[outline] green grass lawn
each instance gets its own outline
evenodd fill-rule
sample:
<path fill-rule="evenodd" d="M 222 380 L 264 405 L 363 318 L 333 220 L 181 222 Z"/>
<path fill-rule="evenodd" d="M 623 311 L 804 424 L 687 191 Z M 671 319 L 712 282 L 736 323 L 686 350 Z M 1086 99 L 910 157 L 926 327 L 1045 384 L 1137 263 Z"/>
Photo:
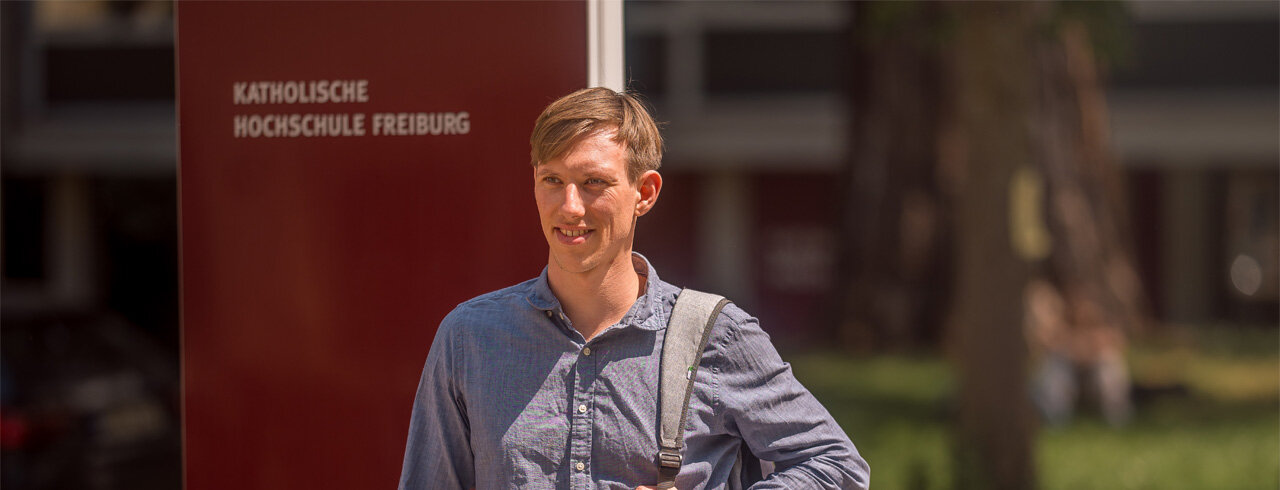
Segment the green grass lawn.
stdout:
<path fill-rule="evenodd" d="M 1154 394 L 1138 398 L 1133 422 L 1122 428 L 1109 427 L 1085 405 L 1069 425 L 1041 428 L 1036 444 L 1040 488 L 1046 489 L 1280 489 L 1280 331 L 1272 330 L 1180 330 L 1155 340 L 1138 342 L 1129 354 L 1135 385 L 1157 388 Z M 939 358 L 923 356 L 885 356 L 853 358 L 830 354 L 788 356 L 799 379 L 826 405 L 872 466 L 873 489 L 945 489 L 951 487 L 951 423 L 954 377 L 948 364 Z"/>

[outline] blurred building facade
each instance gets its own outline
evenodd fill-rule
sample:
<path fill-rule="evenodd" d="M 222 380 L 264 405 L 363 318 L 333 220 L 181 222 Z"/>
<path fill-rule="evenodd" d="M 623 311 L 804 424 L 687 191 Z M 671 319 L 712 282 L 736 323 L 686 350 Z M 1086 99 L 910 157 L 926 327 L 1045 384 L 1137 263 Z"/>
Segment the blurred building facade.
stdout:
<path fill-rule="evenodd" d="M 1179 323 L 1224 321 L 1275 325 L 1277 321 L 1277 210 L 1280 161 L 1280 92 L 1277 4 L 1266 2 L 1135 2 L 1130 7 L 1135 19 L 1131 60 L 1114 74 L 1109 99 L 1115 146 L 1128 175 L 1136 257 L 1158 318 Z"/>
<path fill-rule="evenodd" d="M 5 488 L 174 488 L 181 483 L 178 380 L 176 145 L 172 5 L 166 2 L 5 2 L 0 5 L 3 63 L 0 140 L 3 228 L 0 243 L 3 391 L 0 407 L 6 434 L 1 471 Z"/>
<path fill-rule="evenodd" d="M 852 116 L 845 98 L 850 79 L 849 30 L 853 8 L 834 2 L 638 2 L 626 4 L 628 76 L 632 87 L 648 97 L 667 126 L 668 152 L 664 165 L 669 183 L 649 225 L 655 230 L 639 234 L 637 249 L 661 256 L 663 270 L 688 284 L 725 292 L 760 315 L 776 336 L 806 344 L 830 335 L 832 289 L 837 283 L 840 171 L 849 151 L 846 141 Z M 1277 184 L 1280 180 L 1280 126 L 1276 4 L 1267 2 L 1137 2 L 1127 5 L 1130 16 L 1117 66 L 1106 78 L 1113 147 L 1122 167 L 1135 257 L 1156 320 L 1174 323 L 1278 324 Z"/>
<path fill-rule="evenodd" d="M 163 292 L 176 286 L 176 261 L 158 271 L 157 259 L 176 257 L 176 207 L 156 209 L 166 196 L 172 202 L 176 171 L 176 130 L 174 126 L 173 29 L 170 6 L 163 2 L 49 2 L 8 4 L 5 11 L 4 198 L 4 253 L 5 307 L 19 310 L 84 309 L 106 304 L 161 337 L 175 340 L 176 292 Z M 138 289 L 151 289 L 146 295 L 132 297 Z"/>
<path fill-rule="evenodd" d="M 635 249 L 658 256 L 659 271 L 679 284 L 721 292 L 759 316 L 774 335 L 801 342 L 826 334 L 816 323 L 829 320 L 826 303 L 836 283 L 836 223 L 840 215 L 838 176 L 845 157 L 849 118 L 845 96 L 849 5 L 833 2 L 637 2 L 626 4 L 627 75 L 631 88 L 648 97 L 664 127 L 666 142 L 664 202 L 641 225 Z"/>

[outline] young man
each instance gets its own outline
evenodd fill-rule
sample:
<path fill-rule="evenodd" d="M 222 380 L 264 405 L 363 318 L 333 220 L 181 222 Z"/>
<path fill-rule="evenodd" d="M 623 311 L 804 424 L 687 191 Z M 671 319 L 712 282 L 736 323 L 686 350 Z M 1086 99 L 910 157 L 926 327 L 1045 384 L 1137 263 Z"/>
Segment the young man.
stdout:
<path fill-rule="evenodd" d="M 665 330 L 680 289 L 659 279 L 651 263 L 631 250 L 637 219 L 653 208 L 661 191 L 661 137 L 651 117 L 635 97 L 603 88 L 580 90 L 550 104 L 536 121 L 531 139 L 534 195 L 549 251 L 548 262 L 540 277 L 463 302 L 441 322 L 418 387 L 400 482 L 400 488 L 645 488 L 658 482 L 658 372 Z M 754 318 L 730 303 L 716 319 L 696 374 L 684 436 L 683 464 L 674 485 L 682 490 L 729 486 L 740 447 L 745 444 L 756 457 L 774 463 L 777 471 L 752 488 L 867 488 L 870 468 L 829 414 L 794 378 Z"/>

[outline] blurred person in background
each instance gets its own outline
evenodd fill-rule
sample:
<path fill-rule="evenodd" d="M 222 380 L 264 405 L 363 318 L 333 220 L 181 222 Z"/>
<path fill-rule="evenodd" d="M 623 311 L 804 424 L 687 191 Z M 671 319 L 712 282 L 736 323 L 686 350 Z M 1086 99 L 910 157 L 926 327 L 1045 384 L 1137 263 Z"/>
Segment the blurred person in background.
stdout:
<path fill-rule="evenodd" d="M 1132 413 L 1129 375 L 1124 354 L 1127 344 L 1125 336 L 1119 327 L 1113 325 L 1090 295 L 1082 291 L 1073 291 L 1065 297 L 1046 280 L 1036 279 L 1026 287 L 1027 335 L 1033 353 L 1037 353 L 1039 358 L 1034 377 L 1033 399 L 1045 421 L 1052 426 L 1069 422 L 1082 392 L 1093 395 L 1105 420 L 1113 426 L 1122 426 L 1128 422 Z"/>

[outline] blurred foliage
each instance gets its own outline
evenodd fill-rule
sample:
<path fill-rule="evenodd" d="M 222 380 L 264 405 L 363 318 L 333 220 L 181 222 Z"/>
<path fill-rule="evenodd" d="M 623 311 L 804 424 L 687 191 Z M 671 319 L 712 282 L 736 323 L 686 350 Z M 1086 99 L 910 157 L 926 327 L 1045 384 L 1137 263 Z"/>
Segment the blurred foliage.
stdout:
<path fill-rule="evenodd" d="M 854 22 L 854 40 L 870 49 L 882 49 L 887 41 L 894 40 L 915 45 L 932 54 L 940 54 L 944 46 L 952 40 L 956 33 L 957 18 L 949 11 L 935 7 L 941 4 L 934 2 L 907 1 L 875 1 L 855 3 L 855 16 L 864 16 Z"/>
<path fill-rule="evenodd" d="M 1280 417 L 1280 331 L 1275 328 L 1205 327 L 1170 327 L 1159 335 L 1136 340 L 1130 352 L 1136 410 L 1132 424 L 1118 429 L 1107 426 L 1087 403 L 1082 403 L 1073 423 L 1040 431 L 1037 439 L 1039 484 L 1044 489 L 1106 488 L 1125 489 L 1203 488 L 1268 489 L 1280 488 Z M 951 485 L 950 435 L 955 381 L 947 360 L 934 356 L 882 356 L 853 359 L 835 354 L 812 354 L 790 357 L 796 376 L 825 404 L 871 464 L 874 489 L 945 489 Z"/>
<path fill-rule="evenodd" d="M 1127 65 L 1133 58 L 1133 46 L 1130 16 L 1126 2 L 1113 0 L 1104 1 L 1061 1 L 1054 4 L 1054 14 L 1051 18 L 1053 26 L 1059 26 L 1065 21 L 1080 21 L 1088 30 L 1095 56 L 1101 66 L 1111 68 Z"/>
<path fill-rule="evenodd" d="M 1128 65 L 1133 59 L 1132 22 L 1127 3 L 1117 0 L 1095 0 L 1091 1 L 1062 1 L 1050 3 L 1052 10 L 1043 29 L 1046 35 L 1055 35 L 1064 22 L 1081 22 L 1088 32 L 1096 56 L 1101 66 L 1111 68 Z M 922 32 L 912 31 L 912 37 L 923 35 L 918 41 L 932 50 L 939 50 L 951 40 L 957 31 L 957 23 L 961 21 L 953 9 L 930 8 L 930 4 L 942 4 L 935 2 L 907 1 L 878 1 L 861 3 L 857 13 L 866 17 L 856 24 L 863 30 L 854 33 L 858 42 L 874 48 L 887 39 L 900 36 L 903 29 L 913 25 L 928 25 Z"/>

